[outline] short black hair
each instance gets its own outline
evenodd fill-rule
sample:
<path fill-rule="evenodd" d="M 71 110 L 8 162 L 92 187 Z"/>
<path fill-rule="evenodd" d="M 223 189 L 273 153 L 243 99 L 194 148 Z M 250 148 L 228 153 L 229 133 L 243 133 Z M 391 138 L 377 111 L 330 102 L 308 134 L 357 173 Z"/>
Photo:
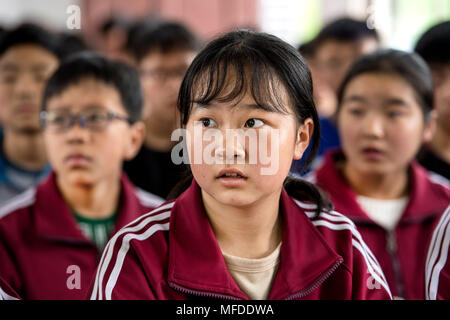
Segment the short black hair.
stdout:
<path fill-rule="evenodd" d="M 378 32 L 374 29 L 369 28 L 366 22 L 346 17 L 335 20 L 328 24 L 320 31 L 315 40 L 316 44 L 322 43 L 327 40 L 336 40 L 342 42 L 352 42 L 361 40 L 367 38 L 372 38 L 379 42 L 379 37 Z"/>
<path fill-rule="evenodd" d="M 316 43 L 314 39 L 313 40 L 306 42 L 303 43 L 298 46 L 298 50 L 299 52 L 303 57 L 307 59 L 309 58 L 313 58 L 315 54 L 316 48 Z"/>
<path fill-rule="evenodd" d="M 12 47 L 19 45 L 28 44 L 32 44 L 37 45 L 43 48 L 49 52 L 53 54 L 58 58 L 60 58 L 59 44 L 59 40 L 56 34 L 48 31 L 41 27 L 31 23 L 24 23 L 15 28 L 11 30 L 6 31 L 1 38 L 0 43 L 0 56 L 1 56 Z"/>
<path fill-rule="evenodd" d="M 139 40 L 135 44 L 134 50 L 132 50 L 137 60 L 140 61 L 149 54 L 155 51 L 160 51 L 164 53 L 178 50 L 189 51 L 195 51 L 199 50 L 201 46 L 201 42 L 194 33 L 182 24 L 175 22 L 164 22 L 157 24 L 148 26 L 146 30 L 141 33 Z"/>
<path fill-rule="evenodd" d="M 450 64 L 450 21 L 445 21 L 434 26 L 424 33 L 418 41 L 414 50 L 417 53 L 429 64 Z"/>
<path fill-rule="evenodd" d="M 60 44 L 59 45 L 59 56 L 63 59 L 67 58 L 71 55 L 81 52 L 90 50 L 89 46 L 86 43 L 80 35 L 76 33 L 71 33 L 63 32 L 58 35 Z"/>
<path fill-rule="evenodd" d="M 99 30 L 102 35 L 105 35 L 114 28 L 119 28 L 125 31 L 127 31 L 130 26 L 130 21 L 126 18 L 122 16 L 116 15 L 112 15 L 103 21 L 103 22 L 100 26 Z"/>
<path fill-rule="evenodd" d="M 418 54 L 391 49 L 380 50 L 362 57 L 356 61 L 347 74 L 342 83 L 338 92 L 338 104 L 337 113 L 340 111 L 345 91 L 349 83 L 355 78 L 363 74 L 370 73 L 379 73 L 394 74 L 404 79 L 411 87 L 414 91 L 418 102 L 423 113 L 425 119 L 427 119 L 433 107 L 434 100 L 433 91 L 433 82 L 431 72 L 425 61 Z"/>
<path fill-rule="evenodd" d="M 66 89 L 70 86 L 78 83 L 83 80 L 92 78 L 110 85 L 116 89 L 121 99 L 123 106 L 127 113 L 131 123 L 141 120 L 141 116 L 143 100 L 139 77 L 136 70 L 125 63 L 117 61 L 110 60 L 92 52 L 82 52 L 75 54 L 64 60 L 48 81 L 44 93 L 42 107 L 45 111 L 48 102 L 53 96 L 61 94 Z"/>

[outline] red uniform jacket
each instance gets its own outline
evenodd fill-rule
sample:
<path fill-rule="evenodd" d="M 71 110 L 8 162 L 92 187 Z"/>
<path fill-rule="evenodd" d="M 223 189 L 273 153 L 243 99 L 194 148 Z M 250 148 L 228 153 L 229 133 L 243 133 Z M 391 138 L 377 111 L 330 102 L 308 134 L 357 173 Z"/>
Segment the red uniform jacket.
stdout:
<path fill-rule="evenodd" d="M 0 278 L 0 300 L 19 300 L 20 298 L 18 294 L 4 281 Z"/>
<path fill-rule="evenodd" d="M 449 255 L 450 243 L 450 204 L 439 222 L 433 234 L 427 256 L 425 274 L 425 280 L 426 298 L 430 300 L 450 300 L 450 259 Z"/>
<path fill-rule="evenodd" d="M 191 299 L 195 298 L 248 299 L 246 295 L 241 291 L 228 272 L 225 262 L 202 204 L 201 191 L 194 179 L 191 186 L 174 201 L 168 202 L 152 212 L 139 218 L 118 232 L 109 242 L 104 251 L 92 288 L 91 299 Z M 279 267 L 268 299 L 390 299 L 390 292 L 380 267 L 349 219 L 335 212 L 323 213 L 316 220 L 308 217 L 313 215 L 314 205 L 298 202 L 292 198 L 283 190 L 280 201 L 280 212 L 283 216 L 284 226 Z"/>
<path fill-rule="evenodd" d="M 338 150 L 327 154 L 321 167 L 313 173 L 309 180 L 315 183 L 328 194 L 337 211 L 342 212 L 355 223 L 364 240 L 377 258 L 386 276 L 393 295 L 409 299 L 425 299 L 424 279 L 425 260 L 432 232 L 437 222 L 450 202 L 450 190 L 441 184 L 432 181 L 430 173 L 416 163 L 412 163 L 410 171 L 412 184 L 410 188 L 409 201 L 394 231 L 388 232 L 369 218 L 357 203 L 356 195 L 338 169 L 335 164 L 336 158 L 343 156 Z"/>
<path fill-rule="evenodd" d="M 101 255 L 94 243 L 86 238 L 81 231 L 69 208 L 58 191 L 55 180 L 55 175 L 51 174 L 42 184 L 18 196 L 0 210 L 0 274 L 5 282 L 24 299 L 85 299 L 88 289 Z M 121 205 L 116 224 L 116 231 L 141 215 L 150 211 L 163 202 L 161 198 L 154 196 L 135 188 L 124 174 L 121 180 Z"/>

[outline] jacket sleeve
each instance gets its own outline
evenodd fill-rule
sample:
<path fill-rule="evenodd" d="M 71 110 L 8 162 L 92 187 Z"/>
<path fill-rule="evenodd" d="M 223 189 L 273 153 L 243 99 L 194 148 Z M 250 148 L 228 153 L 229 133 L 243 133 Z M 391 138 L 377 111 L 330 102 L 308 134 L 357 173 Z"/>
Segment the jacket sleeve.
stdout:
<path fill-rule="evenodd" d="M 109 242 L 104 251 L 89 291 L 88 299 L 95 300 L 154 300 L 155 296 L 152 291 L 141 264 L 140 260 L 134 252 L 132 248 L 127 248 L 121 240 L 112 238 Z"/>
<path fill-rule="evenodd" d="M 14 289 L 11 288 L 5 281 L 0 278 L 0 300 L 20 300 L 20 296 L 16 293 Z"/>
<path fill-rule="evenodd" d="M 22 281 L 17 264 L 14 257 L 13 250 L 14 250 L 13 245 L 8 239 L 7 234 L 4 229 L 4 225 L 0 224 L 0 277 L 2 281 L 3 289 L 7 290 L 17 296 L 17 293 L 22 291 L 23 284 Z"/>
<path fill-rule="evenodd" d="M 449 255 L 450 241 L 450 206 L 448 206 L 435 228 L 430 242 L 429 249 L 427 254 L 425 272 L 425 296 L 427 300 L 450 300 L 450 259 Z"/>

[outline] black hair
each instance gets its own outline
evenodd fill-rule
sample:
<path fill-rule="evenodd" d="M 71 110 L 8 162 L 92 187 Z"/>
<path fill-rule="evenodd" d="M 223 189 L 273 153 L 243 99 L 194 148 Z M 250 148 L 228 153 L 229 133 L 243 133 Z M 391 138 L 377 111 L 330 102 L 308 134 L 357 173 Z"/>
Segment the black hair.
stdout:
<path fill-rule="evenodd" d="M 130 25 L 130 21 L 126 18 L 122 16 L 116 15 L 112 15 L 103 21 L 103 22 L 100 26 L 99 30 L 102 35 L 105 35 L 110 31 L 115 28 L 119 28 L 127 32 Z"/>
<path fill-rule="evenodd" d="M 276 88 L 282 86 L 286 89 L 293 111 L 298 123 L 303 123 L 308 117 L 314 120 L 314 133 L 312 139 L 311 151 L 308 155 L 305 165 L 309 165 L 316 155 L 320 141 L 320 127 L 318 115 L 314 104 L 311 74 L 304 60 L 294 47 L 272 35 L 245 30 L 238 30 L 226 34 L 210 42 L 196 57 L 188 69 L 180 87 L 178 102 L 182 127 L 187 124 L 193 104 L 198 103 L 206 106 L 213 100 L 221 102 L 232 102 L 243 97 L 247 91 L 251 93 L 257 105 L 264 110 L 289 114 L 289 108 L 285 106 L 279 92 Z M 323 209 L 331 209 L 331 204 L 314 185 L 302 180 L 298 180 L 288 177 L 285 182 L 285 188 L 294 197 L 316 203 L 318 207 L 318 214 Z M 231 72 L 233 76 L 232 87 L 230 91 L 228 77 Z"/>
<path fill-rule="evenodd" d="M 450 64 L 450 21 L 445 21 L 434 26 L 424 33 L 418 41 L 414 50 L 418 54 L 429 64 Z"/>
<path fill-rule="evenodd" d="M 24 23 L 15 28 L 11 30 L 6 31 L 2 36 L 0 42 L 0 56 L 1 56 L 12 47 L 20 45 L 29 44 L 37 45 L 43 48 L 54 55 L 58 58 L 60 58 L 59 45 L 59 40 L 56 34 L 50 32 L 41 27 L 31 23 Z"/>
<path fill-rule="evenodd" d="M 355 78 L 363 74 L 370 73 L 377 73 L 394 74 L 404 79 L 413 89 L 416 94 L 416 98 L 420 105 L 425 119 L 427 119 L 429 114 L 433 107 L 433 82 L 430 70 L 424 60 L 418 54 L 391 49 L 380 50 L 362 57 L 356 61 L 347 74 L 342 83 L 338 92 L 338 105 L 336 114 L 340 111 L 345 91 L 348 84 Z"/>
<path fill-rule="evenodd" d="M 152 29 L 156 28 L 162 21 L 158 16 L 154 16 L 152 15 L 144 19 L 135 21 L 129 26 L 127 34 L 127 40 L 125 41 L 124 48 L 127 52 L 133 53 L 136 48 L 141 40 L 141 37 L 145 35 L 145 33 Z"/>
<path fill-rule="evenodd" d="M 90 49 L 89 47 L 80 35 L 75 33 L 64 33 L 59 33 L 59 55 L 61 59 L 65 59 L 74 54 L 85 51 L 89 51 Z"/>
<path fill-rule="evenodd" d="M 192 31 L 182 24 L 174 22 L 163 22 L 155 26 L 151 25 L 144 31 L 140 34 L 139 41 L 136 42 L 134 46 L 133 52 L 137 60 L 139 61 L 152 52 L 159 51 L 163 53 L 166 53 L 178 50 L 189 51 L 198 51 L 201 46 L 201 42 Z"/>
<path fill-rule="evenodd" d="M 310 40 L 312 41 L 305 42 L 299 45 L 298 47 L 298 51 L 303 57 L 307 59 L 309 58 L 313 58 L 315 54 L 316 50 L 316 41 L 314 40 Z"/>
<path fill-rule="evenodd" d="M 327 40 L 335 40 L 343 42 L 349 42 L 358 41 L 367 38 L 372 38 L 379 42 L 379 36 L 376 30 L 368 27 L 366 22 L 345 17 L 335 20 L 328 24 L 320 31 L 315 40 L 316 44 L 322 43 Z"/>
<path fill-rule="evenodd" d="M 136 70 L 125 63 L 117 61 L 113 61 L 91 52 L 83 52 L 75 54 L 64 60 L 48 81 L 44 93 L 42 107 L 45 111 L 48 101 L 52 97 L 61 93 L 70 86 L 78 83 L 83 80 L 92 78 L 110 85 L 116 89 L 121 99 L 122 104 L 128 115 L 130 122 L 133 123 L 140 120 L 141 116 L 143 100 L 139 77 Z"/>

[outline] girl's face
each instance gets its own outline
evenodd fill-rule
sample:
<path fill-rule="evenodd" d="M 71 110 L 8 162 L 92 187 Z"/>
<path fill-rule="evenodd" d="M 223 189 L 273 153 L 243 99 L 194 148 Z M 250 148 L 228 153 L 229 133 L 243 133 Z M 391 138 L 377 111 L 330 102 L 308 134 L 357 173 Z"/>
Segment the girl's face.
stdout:
<path fill-rule="evenodd" d="M 313 120 L 307 119 L 303 125 L 298 125 L 293 113 L 285 114 L 263 110 L 257 106 L 251 95 L 247 93 L 240 101 L 220 102 L 213 101 L 209 106 L 194 104 L 186 126 L 187 135 L 194 138 L 187 140 L 188 151 L 193 175 L 202 189 L 203 195 L 213 199 L 223 205 L 228 205 L 236 207 L 245 207 L 256 203 L 261 199 L 272 196 L 278 200 L 285 179 L 288 173 L 293 159 L 300 159 L 309 143 L 313 130 Z M 202 138 L 198 135 L 201 130 Z M 285 100 L 287 104 L 287 95 Z M 202 151 L 198 152 L 200 147 Z"/>
<path fill-rule="evenodd" d="M 379 73 L 367 73 L 358 76 L 348 83 L 343 96 L 341 109 L 338 115 L 338 124 L 343 150 L 347 160 L 347 167 L 365 174 L 388 174 L 398 172 L 404 172 L 415 156 L 423 140 L 428 138 L 432 135 L 431 125 L 426 124 L 413 88 L 399 75 Z"/>

